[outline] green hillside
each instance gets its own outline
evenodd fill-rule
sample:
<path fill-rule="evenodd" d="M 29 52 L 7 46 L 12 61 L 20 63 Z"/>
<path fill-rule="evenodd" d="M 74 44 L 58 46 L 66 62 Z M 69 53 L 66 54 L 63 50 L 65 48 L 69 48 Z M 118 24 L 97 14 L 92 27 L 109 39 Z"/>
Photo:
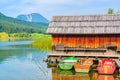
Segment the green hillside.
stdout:
<path fill-rule="evenodd" d="M 34 33 L 44 33 L 46 30 L 48 26 L 48 24 L 42 23 L 37 23 L 24 21 L 15 19 L 16 18 L 8 17 L 6 16 L 1 13 L 0 14 L 0 32 L 15 33 L 21 32 Z"/>

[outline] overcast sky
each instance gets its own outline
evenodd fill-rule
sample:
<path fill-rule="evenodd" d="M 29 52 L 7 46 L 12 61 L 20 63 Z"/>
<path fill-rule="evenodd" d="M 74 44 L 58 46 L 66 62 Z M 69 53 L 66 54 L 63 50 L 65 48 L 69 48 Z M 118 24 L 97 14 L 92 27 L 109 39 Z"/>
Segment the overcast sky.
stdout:
<path fill-rule="evenodd" d="M 52 16 L 57 15 L 72 15 L 89 14 L 104 14 L 108 12 L 106 11 L 110 8 L 114 9 L 114 10 L 116 13 L 119 9 L 120 11 L 120 0 L 0 0 L 0 12 L 1 12 L 6 15 L 8 16 L 15 17 L 20 14 L 38 13 L 39 13 L 45 17 L 50 20 Z"/>

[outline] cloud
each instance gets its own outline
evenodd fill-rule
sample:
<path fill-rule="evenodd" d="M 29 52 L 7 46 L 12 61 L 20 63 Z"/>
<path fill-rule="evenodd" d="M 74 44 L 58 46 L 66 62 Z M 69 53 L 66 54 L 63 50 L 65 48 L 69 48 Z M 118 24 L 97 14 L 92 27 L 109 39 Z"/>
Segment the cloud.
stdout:
<path fill-rule="evenodd" d="M 86 14 L 95 13 L 93 14 L 100 13 L 105 13 L 105 11 L 109 8 L 118 9 L 120 1 L 118 0 L 113 0 L 115 1 L 111 0 L 8 0 L 10 1 L 6 0 L 0 0 L 0 12 L 2 12 L 6 14 L 7 15 L 13 16 L 15 17 L 20 14 L 27 14 L 36 12 L 42 14 L 50 19 L 52 17 L 50 16 L 57 15 L 61 15 L 59 14 L 63 15 L 78 14 Z"/>

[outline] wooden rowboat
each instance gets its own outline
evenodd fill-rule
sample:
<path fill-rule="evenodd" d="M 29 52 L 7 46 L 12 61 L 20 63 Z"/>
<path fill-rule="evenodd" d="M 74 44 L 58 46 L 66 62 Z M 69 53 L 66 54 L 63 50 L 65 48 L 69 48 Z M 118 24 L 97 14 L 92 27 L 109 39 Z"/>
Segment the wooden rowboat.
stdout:
<path fill-rule="evenodd" d="M 78 72 L 88 73 L 90 70 L 90 68 L 93 63 L 93 59 L 81 59 L 83 60 L 79 60 L 79 62 L 75 64 L 74 65 L 75 71 Z"/>
<path fill-rule="evenodd" d="M 71 70 L 73 67 L 74 63 L 59 63 L 58 65 L 60 69 L 65 70 Z"/>
<path fill-rule="evenodd" d="M 98 65 L 97 69 L 99 74 L 114 74 L 114 73 L 116 69 L 116 65 L 114 60 L 112 59 L 103 59 Z"/>
<path fill-rule="evenodd" d="M 66 57 L 64 58 L 63 58 L 61 63 L 58 64 L 59 68 L 63 70 L 69 70 L 73 68 L 74 62 L 75 64 L 78 60 L 78 58 L 74 57 Z"/>

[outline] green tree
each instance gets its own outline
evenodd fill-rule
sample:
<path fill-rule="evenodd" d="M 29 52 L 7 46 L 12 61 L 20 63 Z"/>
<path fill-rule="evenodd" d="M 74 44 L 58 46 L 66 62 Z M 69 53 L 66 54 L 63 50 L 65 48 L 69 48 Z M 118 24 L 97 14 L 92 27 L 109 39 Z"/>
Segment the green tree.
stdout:
<path fill-rule="evenodd" d="M 114 14 L 114 10 L 110 8 L 108 10 L 108 14 Z"/>

